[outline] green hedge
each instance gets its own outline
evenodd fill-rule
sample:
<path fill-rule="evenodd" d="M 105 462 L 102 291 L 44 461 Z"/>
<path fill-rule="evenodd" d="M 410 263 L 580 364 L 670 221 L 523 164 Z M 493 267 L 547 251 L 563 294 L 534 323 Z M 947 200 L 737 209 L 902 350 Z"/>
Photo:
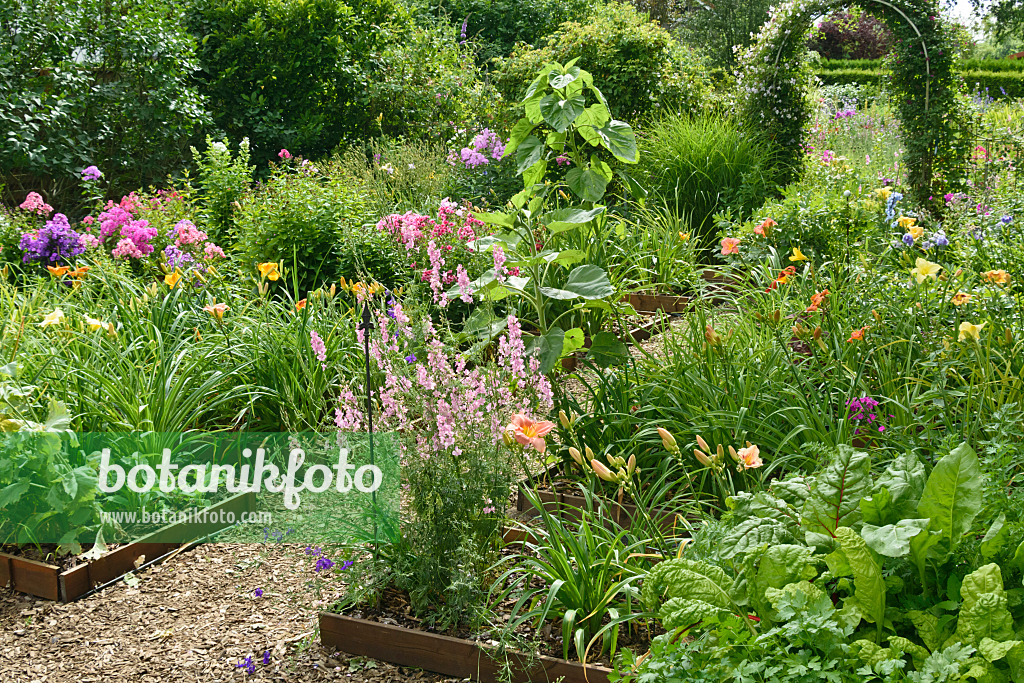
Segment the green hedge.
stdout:
<path fill-rule="evenodd" d="M 970 92 L 980 91 L 995 99 L 1024 97 L 1024 71 L 998 72 L 975 70 L 960 72 Z M 837 85 L 855 83 L 863 85 L 880 84 L 887 71 L 879 69 L 846 68 L 831 70 L 818 70 L 817 75 L 826 85 Z M 849 60 L 860 62 L 870 62 L 874 60 Z"/>
<path fill-rule="evenodd" d="M 998 60 L 992 59 L 971 59 L 960 61 L 959 66 L 960 72 L 1024 72 L 1024 59 L 1018 60 L 1002 59 Z M 883 69 L 883 59 L 833 60 L 825 59 L 820 62 L 819 69 L 825 71 L 837 71 L 856 70 L 875 71 Z"/>

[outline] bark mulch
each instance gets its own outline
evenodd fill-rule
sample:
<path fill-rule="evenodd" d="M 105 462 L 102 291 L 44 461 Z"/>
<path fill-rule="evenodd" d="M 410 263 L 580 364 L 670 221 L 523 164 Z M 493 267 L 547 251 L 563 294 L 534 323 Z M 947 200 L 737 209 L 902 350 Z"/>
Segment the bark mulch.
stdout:
<path fill-rule="evenodd" d="M 329 652 L 321 647 L 315 632 L 317 610 L 341 590 L 341 582 L 322 581 L 313 571 L 315 561 L 294 545 L 207 544 L 179 554 L 137 574 L 139 581 L 134 587 L 123 581 L 74 603 L 58 604 L 0 588 L 0 681 L 7 683 L 113 683 L 257 681 L 384 683 L 392 682 L 438 683 L 455 680 L 420 671 Z M 237 666 L 250 656 L 256 672 L 250 675 Z M 261 598 L 254 597 L 257 588 L 264 590 Z M 262 664 L 266 652 L 270 663 Z"/>

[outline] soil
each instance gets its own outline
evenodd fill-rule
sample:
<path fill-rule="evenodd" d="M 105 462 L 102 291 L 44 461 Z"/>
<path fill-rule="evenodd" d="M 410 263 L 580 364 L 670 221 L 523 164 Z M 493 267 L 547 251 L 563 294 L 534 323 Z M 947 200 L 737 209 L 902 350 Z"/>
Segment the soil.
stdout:
<path fill-rule="evenodd" d="M 137 574 L 138 582 L 134 587 L 123 581 L 71 604 L 58 604 L 0 588 L 0 681 L 7 683 L 86 683 L 213 682 L 252 680 L 297 682 L 343 681 L 374 683 L 414 681 L 428 683 L 456 680 L 410 669 L 329 652 L 321 648 L 315 628 L 318 610 L 334 601 L 344 586 L 340 581 L 323 581 L 312 570 L 313 560 L 296 545 L 244 545 L 210 544 L 193 549 Z M 238 665 L 250 655 L 256 672 L 249 676 Z M 264 590 L 260 598 L 255 597 L 256 588 Z M 270 663 L 262 663 L 266 651 Z"/>

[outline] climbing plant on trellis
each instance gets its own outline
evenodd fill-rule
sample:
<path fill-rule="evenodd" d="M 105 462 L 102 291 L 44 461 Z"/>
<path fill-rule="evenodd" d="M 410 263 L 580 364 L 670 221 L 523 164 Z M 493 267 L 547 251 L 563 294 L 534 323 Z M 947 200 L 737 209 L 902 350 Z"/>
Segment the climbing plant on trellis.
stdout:
<path fill-rule="evenodd" d="M 969 146 L 969 118 L 961 80 L 955 72 L 956 40 L 953 28 L 941 19 L 936 0 L 861 0 L 860 5 L 883 21 L 895 35 L 895 45 L 889 57 L 889 91 L 901 124 L 904 150 L 903 161 L 915 199 L 927 203 L 930 197 L 962 189 Z M 739 58 L 739 116 L 755 130 L 763 131 L 778 144 L 784 179 L 790 180 L 800 169 L 802 158 L 802 135 L 812 113 L 806 86 L 808 78 L 806 37 L 813 18 L 849 4 L 832 0 L 788 0 L 775 10 L 755 41 Z"/>

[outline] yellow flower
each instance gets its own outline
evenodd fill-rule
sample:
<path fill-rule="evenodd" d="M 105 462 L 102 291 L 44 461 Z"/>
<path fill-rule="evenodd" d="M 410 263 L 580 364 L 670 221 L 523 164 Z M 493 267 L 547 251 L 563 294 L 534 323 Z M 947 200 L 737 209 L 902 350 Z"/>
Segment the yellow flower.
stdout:
<path fill-rule="evenodd" d="M 951 303 L 957 306 L 961 306 L 967 303 L 972 299 L 972 295 L 964 292 L 959 292 L 951 298 Z"/>
<path fill-rule="evenodd" d="M 209 312 L 218 322 L 222 322 L 226 311 L 231 309 L 224 303 L 216 303 L 214 304 L 205 306 L 203 310 Z"/>
<path fill-rule="evenodd" d="M 181 280 L 181 275 L 177 268 L 174 272 L 166 274 L 164 278 L 164 283 L 172 289 L 174 289 L 179 281 Z"/>
<path fill-rule="evenodd" d="M 916 267 L 911 270 L 918 284 L 923 283 L 929 277 L 936 279 L 938 274 L 941 270 L 941 266 L 919 257 L 916 260 Z"/>
<path fill-rule="evenodd" d="M 911 227 L 915 225 L 916 221 L 916 218 L 912 217 L 901 216 L 898 220 L 898 225 L 902 228 L 909 231 Z"/>
<path fill-rule="evenodd" d="M 60 308 L 56 308 L 53 312 L 45 316 L 43 321 L 38 325 L 45 327 L 62 324 L 66 316 Z"/>
<path fill-rule="evenodd" d="M 883 187 L 875 190 L 875 195 L 880 199 L 884 201 L 888 200 L 892 193 L 892 189 Z"/>
<path fill-rule="evenodd" d="M 684 232 L 680 231 L 678 234 L 681 241 L 688 241 L 690 238 L 690 233 L 688 232 Z"/>
<path fill-rule="evenodd" d="M 972 338 L 975 340 L 980 340 L 980 332 L 986 323 L 984 322 L 976 325 L 965 321 L 960 324 L 958 341 L 963 341 L 968 338 Z"/>
<path fill-rule="evenodd" d="M 91 332 L 92 331 L 96 331 L 106 326 L 107 323 L 93 318 L 89 316 L 85 316 L 85 320 Z"/>
<path fill-rule="evenodd" d="M 265 262 L 257 265 L 261 278 L 267 279 L 271 281 L 276 281 L 280 278 L 280 274 L 278 270 L 278 264 L 274 262 Z"/>
<path fill-rule="evenodd" d="M 924 233 L 924 229 L 919 226 L 912 226 L 908 228 L 908 232 L 916 243 L 923 238 Z"/>
<path fill-rule="evenodd" d="M 793 247 L 793 254 L 789 258 L 790 262 L 807 261 L 808 259 L 802 252 L 799 247 Z"/>

